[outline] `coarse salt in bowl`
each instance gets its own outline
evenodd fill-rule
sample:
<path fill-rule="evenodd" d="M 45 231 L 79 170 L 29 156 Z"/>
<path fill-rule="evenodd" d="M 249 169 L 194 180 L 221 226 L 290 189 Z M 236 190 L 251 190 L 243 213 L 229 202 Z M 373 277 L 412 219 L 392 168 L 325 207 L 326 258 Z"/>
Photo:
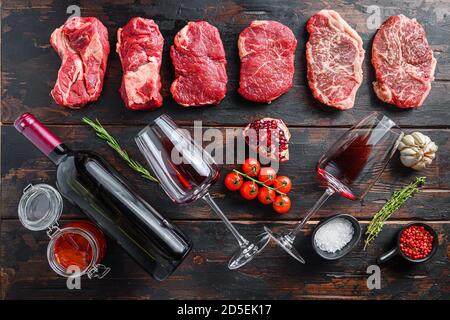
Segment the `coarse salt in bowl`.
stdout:
<path fill-rule="evenodd" d="M 350 252 L 359 240 L 361 236 L 361 228 L 358 221 L 353 216 L 345 214 L 340 214 L 329 218 L 318 224 L 312 235 L 312 243 L 314 248 L 318 255 L 328 260 L 338 259 Z"/>

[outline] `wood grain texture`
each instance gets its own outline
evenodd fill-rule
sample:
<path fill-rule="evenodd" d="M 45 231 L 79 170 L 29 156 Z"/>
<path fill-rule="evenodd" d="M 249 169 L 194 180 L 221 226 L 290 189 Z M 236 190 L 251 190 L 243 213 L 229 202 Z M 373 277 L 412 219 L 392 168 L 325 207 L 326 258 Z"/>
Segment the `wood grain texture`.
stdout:
<path fill-rule="evenodd" d="M 241 199 L 238 193 L 227 192 L 222 182 L 226 174 L 234 168 L 239 168 L 236 162 L 222 167 L 222 178 L 212 189 L 213 195 L 231 219 L 260 220 L 294 220 L 305 214 L 307 209 L 311 207 L 320 196 L 323 191 L 314 169 L 319 158 L 346 129 L 311 128 L 291 129 L 292 142 L 290 146 L 291 160 L 281 165 L 279 174 L 291 176 L 294 186 L 290 195 L 293 201 L 293 206 L 289 214 L 281 215 L 275 214 L 270 206 L 263 206 L 256 201 L 248 202 Z M 13 126 L 3 126 L 2 135 L 2 178 L 3 184 L 1 206 L 4 218 L 17 218 L 17 205 L 24 187 L 31 183 L 47 183 L 54 184 L 55 174 L 55 166 L 25 139 L 19 135 Z M 69 146 L 78 149 L 94 150 L 101 154 L 123 173 L 149 202 L 166 213 L 170 219 L 215 219 L 210 210 L 201 200 L 187 206 L 174 205 L 158 186 L 144 179 L 126 167 L 123 161 L 101 140 L 95 137 L 93 130 L 86 126 L 52 126 L 48 127 Z M 424 191 L 412 199 L 396 214 L 396 218 L 411 219 L 442 220 L 450 218 L 450 159 L 449 155 L 450 145 L 450 130 L 422 130 L 426 134 L 430 135 L 440 148 L 437 158 L 430 167 L 420 173 L 427 176 L 427 183 Z M 411 182 L 418 173 L 403 166 L 396 155 L 378 182 L 363 202 L 353 202 L 335 195 L 319 212 L 319 216 L 327 216 L 333 213 L 350 213 L 359 218 L 370 219 L 389 197 L 392 192 Z M 146 164 L 133 139 L 140 127 L 107 126 L 107 128 L 130 153 L 133 157 L 142 163 Z M 232 152 L 240 134 L 232 135 L 226 139 L 226 130 L 234 128 L 222 128 L 220 131 L 225 139 L 212 142 L 217 148 L 217 154 L 224 154 L 223 159 L 227 158 L 226 154 Z M 79 211 L 68 204 L 63 213 L 69 217 L 80 216 Z"/>
<path fill-rule="evenodd" d="M 450 168 L 450 0 L 420 1 L 374 0 L 301 1 L 279 0 L 174 0 L 156 1 L 112 0 L 106 1 L 4 0 L 1 9 L 1 168 L 0 213 L 0 299 L 214 299 L 304 299 L 449 299 Z M 243 202 L 238 195 L 226 191 L 222 183 L 224 175 L 237 165 L 231 164 L 222 166 L 222 178 L 212 189 L 212 195 L 245 236 L 255 237 L 265 224 L 278 230 L 291 226 L 314 204 L 323 191 L 314 171 L 317 160 L 344 130 L 372 111 L 382 111 L 409 132 L 414 128 L 430 136 L 439 146 L 437 158 L 428 170 L 418 173 L 402 167 L 397 155 L 363 202 L 353 202 L 338 196 L 331 198 L 308 225 L 298 244 L 308 262 L 305 266 L 296 263 L 273 243 L 254 261 L 237 272 L 228 271 L 225 266 L 235 247 L 235 242 L 223 225 L 201 201 L 185 206 L 174 205 L 159 187 L 139 177 L 80 121 L 83 116 L 100 119 L 134 158 L 145 163 L 133 140 L 134 134 L 162 113 L 166 113 L 192 132 L 193 120 L 202 120 L 205 127 L 217 127 L 221 133 L 240 128 L 256 118 L 267 116 L 283 119 L 292 129 L 291 160 L 281 166 L 280 173 L 291 177 L 294 183 L 292 212 L 282 216 L 256 202 Z M 117 245 L 109 244 L 105 263 L 112 267 L 112 273 L 104 280 L 83 280 L 81 291 L 67 291 L 64 280 L 51 271 L 45 256 L 48 240 L 44 232 L 31 232 L 24 229 L 17 218 L 17 205 L 24 187 L 30 182 L 55 184 L 55 168 L 41 153 L 15 131 L 11 124 L 17 116 L 26 111 L 33 113 L 72 148 L 96 150 L 115 166 L 149 202 L 180 226 L 194 241 L 194 249 L 174 275 L 161 284 L 152 280 Z M 436 80 L 422 108 L 414 110 L 401 110 L 379 101 L 372 89 L 374 74 L 370 61 L 371 43 L 376 30 L 367 28 L 368 8 L 371 4 L 379 6 L 382 21 L 389 16 L 402 13 L 415 18 L 424 26 L 437 61 Z M 362 37 L 366 52 L 363 83 L 358 92 L 354 109 L 343 112 L 325 106 L 314 100 L 306 83 L 305 45 L 308 38 L 305 25 L 311 15 L 324 8 L 337 10 Z M 60 60 L 49 44 L 50 33 L 67 19 L 66 8 L 73 4 L 80 5 L 82 16 L 96 16 L 108 27 L 111 52 L 103 92 L 99 100 L 82 110 L 74 111 L 56 106 L 49 94 L 55 82 Z M 218 27 L 226 50 L 229 80 L 227 98 L 218 106 L 185 109 L 170 98 L 169 87 L 174 77 L 168 51 L 175 35 L 189 20 L 206 20 Z M 255 19 L 268 19 L 280 21 L 292 29 L 298 40 L 295 63 L 294 88 L 270 105 L 251 103 L 238 96 L 239 66 L 237 43 L 239 32 Z M 162 71 L 164 106 L 156 112 L 134 112 L 125 108 L 118 92 L 122 72 L 115 48 L 117 29 L 134 16 L 152 18 L 158 23 L 165 40 Z M 331 214 L 348 213 L 357 217 L 364 226 L 392 193 L 422 174 L 427 176 L 427 184 L 420 194 L 409 200 L 392 218 L 376 241 L 365 253 L 361 244 L 344 259 L 332 263 L 321 260 L 312 252 L 309 235 L 314 224 Z M 396 259 L 382 266 L 382 289 L 370 291 L 366 285 L 366 268 L 375 262 L 376 257 L 391 247 L 396 233 L 403 224 L 412 220 L 427 220 L 441 236 L 438 253 L 429 263 L 413 266 Z M 218 153 L 229 151 L 239 133 L 214 141 Z M 62 223 L 85 216 L 66 202 Z"/>
<path fill-rule="evenodd" d="M 450 287 L 448 263 L 449 245 L 447 236 L 450 230 L 450 224 L 432 223 L 440 235 L 440 248 L 430 263 L 419 265 L 410 265 L 397 258 L 381 266 L 382 289 L 370 291 L 367 287 L 367 267 L 374 263 L 375 257 L 390 249 L 400 225 L 396 223 L 388 224 L 380 237 L 367 251 L 362 251 L 362 242 L 346 258 L 333 262 L 324 261 L 313 252 L 310 243 L 311 223 L 296 241 L 308 264 L 300 265 L 272 242 L 260 256 L 238 271 L 230 271 L 226 269 L 227 262 L 237 247 L 233 237 L 220 222 L 205 221 L 201 222 L 177 222 L 178 226 L 192 238 L 195 244 L 193 250 L 175 273 L 162 283 L 153 280 L 119 248 L 109 243 L 108 256 L 104 262 L 113 269 L 108 276 L 101 280 L 82 279 L 82 290 L 72 292 L 66 288 L 65 279 L 57 276 L 49 267 L 45 255 L 48 239 L 43 232 L 28 232 L 16 221 L 4 221 L 0 257 L 5 263 L 2 273 L 3 283 L 3 298 L 64 299 L 88 298 L 103 299 L 228 299 L 301 299 L 305 298 L 374 299 L 448 299 Z M 256 236 L 262 229 L 263 224 L 244 223 L 236 225 L 242 233 L 250 237 Z M 285 224 L 270 224 L 276 231 L 289 226 Z"/>
<path fill-rule="evenodd" d="M 108 27 L 111 50 L 103 93 L 99 101 L 80 111 L 73 111 L 57 107 L 49 94 L 55 82 L 60 60 L 49 44 L 49 38 L 52 31 L 67 19 L 66 8 L 73 1 L 39 1 L 27 3 L 11 1 L 4 1 L 2 12 L 2 122 L 11 123 L 22 111 L 31 111 L 45 123 L 79 123 L 82 115 L 98 116 L 105 123 L 132 124 L 145 124 L 155 116 L 164 112 L 187 124 L 194 119 L 201 119 L 210 124 L 241 125 L 263 115 L 283 118 L 289 125 L 349 125 L 370 111 L 383 111 L 401 125 L 414 126 L 438 126 L 449 127 L 449 114 L 450 64 L 448 39 L 450 15 L 445 13 L 450 6 L 450 0 L 423 2 L 406 2 L 405 6 L 396 1 L 383 1 L 377 2 L 381 9 L 382 20 L 393 14 L 403 13 L 419 20 L 424 26 L 437 60 L 436 78 L 430 95 L 422 108 L 414 110 L 400 110 L 378 100 L 373 91 L 374 72 L 370 62 L 371 42 L 376 30 L 369 30 L 366 21 L 370 15 L 366 10 L 374 1 L 333 1 L 333 6 L 326 1 L 212 1 L 188 1 L 107 1 L 81 1 L 81 12 L 83 16 L 96 16 Z M 341 113 L 314 100 L 306 83 L 305 43 L 308 37 L 304 26 L 311 15 L 323 8 L 335 8 L 362 36 L 366 53 L 364 64 L 364 81 L 357 95 L 355 108 Z M 175 33 L 189 21 L 207 19 L 219 28 L 227 52 L 229 82 L 227 98 L 218 106 L 186 109 L 173 102 L 168 88 L 173 80 L 173 68 L 170 61 L 169 52 Z M 252 103 L 240 97 L 236 91 L 239 79 L 239 61 L 236 44 L 239 33 L 254 19 L 271 19 L 280 21 L 291 28 L 299 41 L 295 62 L 296 70 L 293 89 L 269 105 Z M 145 113 L 126 110 L 118 92 L 121 76 L 120 62 L 114 50 L 117 28 L 124 25 L 133 15 L 153 18 L 159 25 L 165 40 L 162 70 L 163 95 L 165 100 L 163 108 L 153 113 Z"/>

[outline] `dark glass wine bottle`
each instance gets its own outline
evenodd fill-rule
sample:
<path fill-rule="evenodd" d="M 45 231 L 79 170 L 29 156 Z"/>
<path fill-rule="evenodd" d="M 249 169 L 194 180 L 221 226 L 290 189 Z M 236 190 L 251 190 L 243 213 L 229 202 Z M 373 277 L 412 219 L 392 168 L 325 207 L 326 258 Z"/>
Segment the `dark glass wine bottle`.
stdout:
<path fill-rule="evenodd" d="M 49 158 L 57 167 L 57 187 L 64 197 L 77 206 L 92 220 L 99 225 L 104 232 L 118 243 L 131 257 L 156 279 L 161 281 L 168 277 L 186 257 L 192 246 L 190 239 L 169 221 L 162 216 L 133 190 L 121 175 L 108 163 L 100 156 L 90 151 L 72 151 L 56 137 L 30 113 L 24 113 L 15 122 L 15 128 L 29 140 Z"/>

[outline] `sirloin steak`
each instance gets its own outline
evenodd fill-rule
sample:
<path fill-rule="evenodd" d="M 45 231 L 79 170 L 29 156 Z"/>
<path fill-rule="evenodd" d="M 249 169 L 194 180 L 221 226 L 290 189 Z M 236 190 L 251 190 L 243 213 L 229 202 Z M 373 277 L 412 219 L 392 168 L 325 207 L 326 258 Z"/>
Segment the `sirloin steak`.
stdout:
<path fill-rule="evenodd" d="M 84 106 L 88 103 L 97 100 L 101 93 L 103 85 L 103 81 L 110 49 L 107 30 L 105 26 L 96 18 L 92 17 L 73 17 L 67 21 L 64 25 L 54 31 L 51 36 L 50 41 L 52 46 L 61 58 L 62 63 L 58 72 L 58 77 L 51 94 L 56 103 L 62 106 L 73 108 L 80 108 Z"/>
<path fill-rule="evenodd" d="M 265 102 L 269 103 L 288 91 L 292 87 L 292 83 L 294 72 L 294 60 L 297 41 L 292 31 L 284 25 L 275 21 L 253 21 L 250 25 L 240 33 L 238 41 L 239 54 L 241 62 L 240 77 L 240 85 L 238 91 L 243 97 L 249 100 L 257 102 Z"/>
<path fill-rule="evenodd" d="M 217 104 L 226 96 L 226 86 L 228 79 L 226 71 L 226 60 L 224 48 L 217 28 L 204 21 L 190 22 L 176 34 L 174 43 L 171 47 L 170 54 L 175 70 L 175 80 L 172 84 L 170 90 L 175 101 L 179 104 L 185 106 L 197 106 L 213 104 Z"/>
<path fill-rule="evenodd" d="M 160 93 L 161 86 L 160 75 L 160 71 L 164 41 L 163 37 L 159 30 L 158 26 L 153 20 L 138 17 L 134 17 L 123 28 L 119 28 L 117 32 L 117 38 L 118 40 L 116 50 L 119 55 L 124 73 L 123 74 L 120 91 L 122 98 L 129 109 L 140 110 L 149 110 L 158 108 L 163 104 L 163 99 Z"/>
<path fill-rule="evenodd" d="M 431 90 L 431 83 L 434 79 L 434 75 L 436 63 L 432 50 L 428 43 L 424 29 L 415 19 L 410 19 L 403 15 L 389 17 L 382 25 L 376 34 L 373 42 L 372 51 L 372 61 L 376 74 L 376 81 L 372 83 L 378 98 L 387 103 L 393 104 L 401 108 L 411 108 L 421 106 Z"/>
<path fill-rule="evenodd" d="M 309 39 L 306 45 L 307 71 L 308 84 L 314 97 L 321 102 L 325 104 L 342 110 L 352 108 L 354 104 L 356 93 L 362 82 L 363 77 L 362 64 L 364 57 L 363 43 L 360 37 L 355 30 L 351 28 L 343 18 L 336 12 L 332 10 L 321 10 L 310 18 L 307 24 L 307 30 L 309 33 Z"/>

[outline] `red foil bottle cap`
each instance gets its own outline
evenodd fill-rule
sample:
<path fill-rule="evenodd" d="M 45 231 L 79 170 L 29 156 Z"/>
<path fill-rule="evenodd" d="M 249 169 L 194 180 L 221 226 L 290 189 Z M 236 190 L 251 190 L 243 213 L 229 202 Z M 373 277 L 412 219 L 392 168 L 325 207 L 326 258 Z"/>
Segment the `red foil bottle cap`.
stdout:
<path fill-rule="evenodd" d="M 29 140 L 42 152 L 47 156 L 58 146 L 62 144 L 62 142 L 30 113 L 26 112 L 17 118 L 14 123 L 14 127 Z"/>

